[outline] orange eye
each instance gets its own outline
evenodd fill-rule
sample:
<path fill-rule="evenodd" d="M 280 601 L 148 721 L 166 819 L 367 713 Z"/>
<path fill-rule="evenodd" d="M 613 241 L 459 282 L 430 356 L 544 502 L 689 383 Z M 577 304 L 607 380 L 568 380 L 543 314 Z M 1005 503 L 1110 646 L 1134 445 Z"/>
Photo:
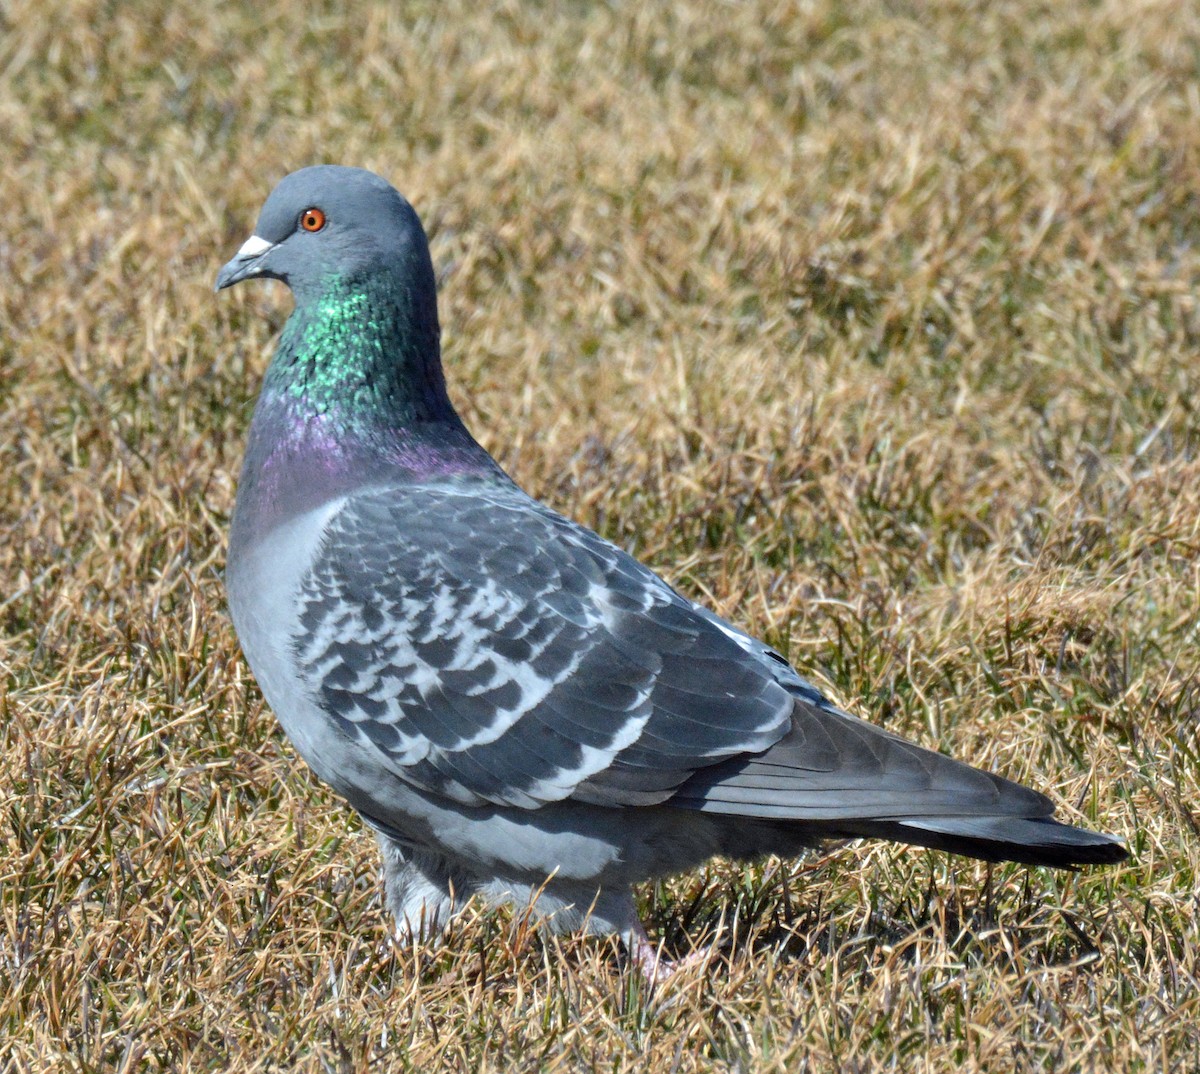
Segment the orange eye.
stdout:
<path fill-rule="evenodd" d="M 324 213 L 320 208 L 312 207 L 305 210 L 300 217 L 300 226 L 305 230 L 311 232 L 316 232 L 322 230 L 326 223 L 326 217 Z"/>

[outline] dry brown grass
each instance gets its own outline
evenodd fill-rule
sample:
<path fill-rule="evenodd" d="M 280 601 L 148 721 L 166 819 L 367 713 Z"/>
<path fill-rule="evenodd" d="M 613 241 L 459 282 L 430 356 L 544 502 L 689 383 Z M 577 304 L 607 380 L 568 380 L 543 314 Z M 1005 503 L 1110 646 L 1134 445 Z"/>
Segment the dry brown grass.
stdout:
<path fill-rule="evenodd" d="M 519 5 L 341 3 L 321 9 L 17 1 L 0 7 L 0 175 L 10 216 L 0 236 L 0 579 L 0 1071 L 273 1070 L 1193 1070 L 1200 1067 L 1197 622 L 1200 593 L 1199 253 L 1200 13 L 1187 2 L 727 3 Z M 373 166 L 407 192 L 428 224 L 441 273 L 448 376 L 469 423 L 526 487 L 647 559 L 685 589 L 779 646 L 838 698 L 899 731 L 1053 791 L 1069 817 L 1123 834 L 1136 855 L 1128 866 L 1067 876 L 866 845 L 749 871 L 715 865 L 643 894 L 652 924 L 674 950 L 726 922 L 719 964 L 648 996 L 605 944 L 545 941 L 518 916 L 470 914 L 443 949 L 390 951 L 376 889 L 374 843 L 285 746 L 242 662 L 223 608 L 220 567 L 248 410 L 288 301 L 279 287 L 212 296 L 214 271 L 244 237 L 271 183 L 295 166 L 324 160 Z"/>

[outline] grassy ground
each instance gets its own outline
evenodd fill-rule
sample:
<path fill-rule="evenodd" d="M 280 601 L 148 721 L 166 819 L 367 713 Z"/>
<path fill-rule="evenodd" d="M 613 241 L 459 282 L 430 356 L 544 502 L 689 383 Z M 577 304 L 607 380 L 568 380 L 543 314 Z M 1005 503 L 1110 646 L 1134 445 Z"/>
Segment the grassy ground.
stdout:
<path fill-rule="evenodd" d="M 1200 1067 L 1198 620 L 1200 601 L 1200 317 L 1193 289 L 1200 263 L 1200 13 L 1182 0 L 800 3 L 549 4 L 385 3 L 249 6 L 17 0 L 0 6 L 0 179 L 8 212 L 0 254 L 0 1071 L 395 1070 L 1194 1070 Z M 248 675 L 224 611 L 220 569 L 248 411 L 289 300 L 274 284 L 213 296 L 214 272 L 249 232 L 266 191 L 289 169 L 319 161 L 365 164 L 393 178 L 426 219 L 440 272 L 448 377 L 468 422 L 526 488 L 644 557 L 683 589 L 780 647 L 836 698 L 899 732 L 1051 791 L 1069 818 L 1121 834 L 1135 853 L 1128 866 L 1067 876 L 863 844 L 745 871 L 719 864 L 642 893 L 650 925 L 674 952 L 726 925 L 717 963 L 648 995 L 604 943 L 545 940 L 518 915 L 469 913 L 443 948 L 390 950 L 376 886 L 374 840 L 295 758 Z"/>

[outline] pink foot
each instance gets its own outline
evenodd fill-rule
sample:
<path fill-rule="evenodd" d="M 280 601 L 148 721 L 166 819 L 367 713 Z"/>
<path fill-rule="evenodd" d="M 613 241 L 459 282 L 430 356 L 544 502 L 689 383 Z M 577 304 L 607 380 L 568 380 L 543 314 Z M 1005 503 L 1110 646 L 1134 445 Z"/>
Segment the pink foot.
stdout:
<path fill-rule="evenodd" d="M 646 983 L 652 986 L 663 983 L 677 973 L 707 963 L 713 953 L 713 947 L 709 945 L 695 950 L 682 959 L 676 960 L 667 959 L 661 954 L 661 950 L 652 943 L 640 923 L 628 944 L 630 956 L 637 965 Z"/>

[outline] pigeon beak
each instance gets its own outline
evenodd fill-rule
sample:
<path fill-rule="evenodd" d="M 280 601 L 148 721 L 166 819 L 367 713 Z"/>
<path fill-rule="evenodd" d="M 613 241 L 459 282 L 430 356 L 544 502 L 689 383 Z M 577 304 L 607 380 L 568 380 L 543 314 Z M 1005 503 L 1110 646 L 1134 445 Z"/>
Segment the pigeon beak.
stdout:
<path fill-rule="evenodd" d="M 229 262 L 224 265 L 217 276 L 215 290 L 219 291 L 249 277 L 261 274 L 263 270 L 262 260 L 277 245 L 252 234 Z"/>

